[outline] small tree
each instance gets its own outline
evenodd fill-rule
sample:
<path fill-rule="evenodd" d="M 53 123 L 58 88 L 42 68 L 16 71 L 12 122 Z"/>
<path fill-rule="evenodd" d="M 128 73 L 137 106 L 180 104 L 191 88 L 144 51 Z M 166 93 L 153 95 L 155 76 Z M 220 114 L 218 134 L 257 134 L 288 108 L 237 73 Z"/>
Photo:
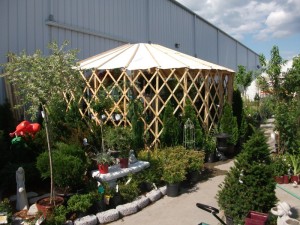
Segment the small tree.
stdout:
<path fill-rule="evenodd" d="M 223 133 L 227 133 L 227 134 L 231 135 L 231 136 L 228 141 L 229 145 L 230 144 L 236 145 L 238 140 L 238 126 L 236 117 L 233 116 L 233 113 L 231 105 L 227 102 L 225 102 L 223 109 L 223 111 L 219 125 L 219 131 Z"/>
<path fill-rule="evenodd" d="M 277 200 L 275 193 L 275 184 L 272 172 L 271 161 L 269 154 L 269 150 L 263 133 L 259 131 L 256 131 L 245 144 L 242 152 L 237 157 L 234 165 L 227 174 L 223 183 L 219 185 L 220 189 L 217 194 L 217 200 L 220 208 L 224 210 L 225 215 L 232 217 L 235 224 L 243 224 L 243 221 L 247 214 L 250 210 L 267 213 L 275 204 Z"/>
<path fill-rule="evenodd" d="M 174 146 L 178 144 L 179 128 L 179 124 L 178 120 L 173 113 L 174 109 L 171 105 L 170 101 L 166 106 L 163 116 L 163 130 L 161 136 L 161 144 L 164 146 Z"/>
<path fill-rule="evenodd" d="M 143 148 L 144 146 L 144 123 L 142 119 L 143 115 L 143 107 L 142 102 L 138 99 L 134 99 L 136 100 L 131 101 L 129 106 L 129 110 L 128 117 L 130 119 L 132 126 L 132 135 L 133 141 L 132 146 L 135 150 L 139 150 Z"/>
<path fill-rule="evenodd" d="M 254 78 L 253 77 L 253 72 L 251 71 L 246 71 L 246 68 L 244 66 L 240 65 L 238 65 L 238 70 L 236 74 L 235 85 L 236 87 L 241 86 L 243 90 L 243 96 L 245 96 L 247 89 L 250 85 Z"/>
<path fill-rule="evenodd" d="M 44 119 L 47 141 L 50 166 L 51 190 L 50 199 L 53 199 L 54 195 L 51 148 L 48 126 L 48 105 L 51 103 L 64 101 L 64 94 L 76 93 L 76 90 L 80 87 L 78 82 L 80 81 L 79 72 L 73 69 L 76 61 L 77 50 L 72 50 L 66 51 L 64 50 L 68 43 L 69 42 L 64 42 L 60 48 L 54 41 L 47 46 L 52 53 L 45 57 L 39 49 L 32 55 L 27 55 L 25 51 L 18 55 L 10 53 L 8 56 L 11 61 L 3 65 L 5 72 L 3 76 L 10 82 L 17 87 L 16 94 L 21 98 L 21 106 L 26 106 L 28 114 L 35 118 L 39 108 L 41 106 L 45 115 Z"/>

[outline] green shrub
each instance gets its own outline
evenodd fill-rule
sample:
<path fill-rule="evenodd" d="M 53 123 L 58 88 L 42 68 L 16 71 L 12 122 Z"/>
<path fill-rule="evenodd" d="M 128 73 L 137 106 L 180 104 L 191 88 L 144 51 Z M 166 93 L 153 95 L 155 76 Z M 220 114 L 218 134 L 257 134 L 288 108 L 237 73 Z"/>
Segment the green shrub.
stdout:
<path fill-rule="evenodd" d="M 250 210 L 267 213 L 277 202 L 275 191 L 276 185 L 274 181 L 269 152 L 268 145 L 262 132 L 255 132 L 244 145 L 244 149 L 242 151 L 236 158 L 234 165 L 227 174 L 224 181 L 219 186 L 220 189 L 217 194 L 217 200 L 220 207 L 225 213 L 225 215 L 232 217 L 235 224 L 243 223 L 245 217 Z"/>
<path fill-rule="evenodd" d="M 8 224 L 11 224 L 12 219 L 12 215 L 13 211 L 12 206 L 9 200 L 9 199 L 6 198 L 1 201 L 0 202 L 0 212 L 5 212 L 7 216 L 7 220 Z"/>
<path fill-rule="evenodd" d="M 67 209 L 69 212 L 73 212 L 86 213 L 92 205 L 94 200 L 94 198 L 93 200 L 94 195 L 90 193 L 86 194 L 76 194 L 70 197 L 70 198 L 67 203 Z"/>
<path fill-rule="evenodd" d="M 139 189 L 139 184 L 137 180 L 135 179 L 134 175 L 128 176 L 128 178 L 132 180 L 128 183 L 127 180 L 122 181 L 118 183 L 119 187 L 119 192 L 122 197 L 123 201 L 126 203 L 134 201 L 139 195 L 140 194 Z"/>
<path fill-rule="evenodd" d="M 75 145 L 70 145 L 62 143 L 57 143 L 52 153 L 53 165 L 53 169 L 54 183 L 59 187 L 66 190 L 71 189 L 75 189 L 79 187 L 83 184 L 83 177 L 87 167 L 87 161 L 83 150 L 79 147 Z M 43 152 L 38 156 L 36 165 L 41 174 L 42 178 L 50 178 L 49 159 L 48 152 Z"/>
<path fill-rule="evenodd" d="M 163 170 L 162 176 L 162 180 L 170 184 L 177 183 L 182 181 L 186 178 L 188 162 L 188 158 L 186 156 L 186 149 L 182 146 L 173 146 L 175 147 L 170 147 L 159 150 L 162 152 L 161 157 L 162 166 Z"/>
<path fill-rule="evenodd" d="M 174 146 L 178 144 L 179 140 L 179 124 L 178 120 L 173 113 L 174 109 L 171 105 L 171 104 L 169 101 L 168 104 L 167 104 L 163 114 L 163 128 L 162 133 L 160 138 L 162 146 Z"/>

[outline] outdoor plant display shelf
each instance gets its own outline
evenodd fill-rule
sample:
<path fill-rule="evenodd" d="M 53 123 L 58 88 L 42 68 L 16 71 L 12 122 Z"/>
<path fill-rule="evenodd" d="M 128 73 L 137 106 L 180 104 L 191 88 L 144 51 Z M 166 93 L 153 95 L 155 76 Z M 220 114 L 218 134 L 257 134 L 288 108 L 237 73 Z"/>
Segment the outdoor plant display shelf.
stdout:
<path fill-rule="evenodd" d="M 118 165 L 110 166 L 107 174 L 100 174 L 99 170 L 94 170 L 90 173 L 92 173 L 92 177 L 101 182 L 108 182 L 109 184 L 113 184 L 115 183 L 117 179 L 124 177 L 132 173 L 136 173 L 140 171 L 149 167 L 150 165 L 150 163 L 145 161 L 137 161 L 137 162 L 133 164 L 129 164 L 128 168 L 120 168 L 120 166 Z"/>

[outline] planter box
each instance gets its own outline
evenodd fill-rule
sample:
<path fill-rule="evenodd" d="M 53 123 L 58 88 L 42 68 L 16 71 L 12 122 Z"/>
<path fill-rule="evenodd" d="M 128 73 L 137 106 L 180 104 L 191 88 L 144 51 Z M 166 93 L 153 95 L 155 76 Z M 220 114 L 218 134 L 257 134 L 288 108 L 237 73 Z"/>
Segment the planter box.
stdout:
<path fill-rule="evenodd" d="M 245 220 L 245 225 L 265 225 L 268 219 L 268 214 L 262 213 L 260 212 L 250 211 L 247 216 Z"/>

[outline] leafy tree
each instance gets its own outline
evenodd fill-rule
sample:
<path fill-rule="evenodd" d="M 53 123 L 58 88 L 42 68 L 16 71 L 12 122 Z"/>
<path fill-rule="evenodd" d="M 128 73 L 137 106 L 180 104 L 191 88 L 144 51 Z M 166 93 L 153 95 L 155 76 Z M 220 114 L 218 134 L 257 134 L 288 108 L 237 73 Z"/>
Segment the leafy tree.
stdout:
<path fill-rule="evenodd" d="M 271 51 L 271 57 L 269 61 L 267 62 L 265 57 L 263 54 L 259 56 L 260 63 L 262 66 L 262 72 L 264 72 L 267 74 L 269 81 L 269 92 L 273 93 L 273 95 L 277 98 L 279 97 L 280 93 L 280 86 L 281 70 L 282 66 L 287 62 L 280 55 L 278 46 L 273 46 L 272 50 Z M 263 79 L 266 79 L 262 77 L 259 79 L 263 80 L 261 82 L 262 84 L 266 84 L 266 80 Z"/>
<path fill-rule="evenodd" d="M 163 130 L 161 136 L 161 142 L 162 146 L 174 146 L 178 144 L 179 136 L 179 122 L 178 120 L 173 113 L 174 109 L 171 105 L 171 104 L 169 101 L 168 104 L 166 106 L 163 116 Z"/>
<path fill-rule="evenodd" d="M 246 68 L 242 65 L 238 65 L 238 70 L 236 74 L 235 85 L 236 86 L 241 86 L 243 89 L 243 95 L 245 96 L 247 89 L 250 85 L 254 78 L 253 77 L 253 71 L 246 71 Z"/>
<path fill-rule="evenodd" d="M 277 200 L 275 192 L 275 182 L 274 182 L 268 146 L 266 139 L 261 131 L 256 131 L 244 145 L 244 149 L 237 157 L 234 165 L 227 174 L 223 183 L 219 185 L 220 189 L 217 194 L 217 200 L 220 208 L 224 210 L 225 215 L 232 217 L 235 224 L 244 224 L 244 219 L 250 210 L 267 213 L 275 204 Z"/>
<path fill-rule="evenodd" d="M 284 76 L 283 87 L 283 88 L 285 95 L 286 98 L 291 99 L 300 94 L 300 55 L 299 55 L 295 57 L 294 56 L 292 66 Z"/>
<path fill-rule="evenodd" d="M 19 55 L 11 53 L 8 56 L 11 61 L 3 65 L 5 71 L 4 75 L 8 80 L 10 82 L 17 87 L 16 94 L 20 97 L 22 106 L 26 106 L 28 112 L 34 119 L 40 106 L 45 114 L 45 125 L 50 165 L 51 189 L 50 197 L 53 199 L 53 184 L 52 163 L 50 139 L 48 129 L 48 105 L 57 102 L 64 101 L 64 97 L 71 93 L 75 93 L 80 88 L 79 79 L 80 75 L 78 71 L 74 69 L 77 52 L 76 50 L 71 50 L 65 51 L 68 42 L 64 42 L 60 48 L 55 42 L 51 42 L 48 47 L 51 53 L 45 57 L 39 49 L 33 55 L 29 55 L 24 51 Z"/>

